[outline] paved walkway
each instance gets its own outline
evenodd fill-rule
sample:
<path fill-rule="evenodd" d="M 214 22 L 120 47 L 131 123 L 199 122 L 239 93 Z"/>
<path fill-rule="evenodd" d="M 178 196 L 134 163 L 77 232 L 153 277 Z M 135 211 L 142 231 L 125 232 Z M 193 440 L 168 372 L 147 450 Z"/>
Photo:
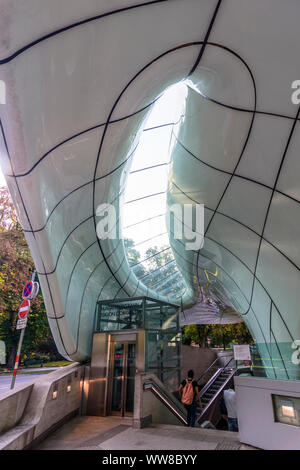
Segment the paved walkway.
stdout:
<path fill-rule="evenodd" d="M 127 418 L 123 419 L 116 417 L 95 417 L 88 416 L 84 417 L 77 417 L 55 432 L 35 448 L 39 450 L 149 450 L 247 450 L 252 448 L 239 442 L 237 433 L 207 429 L 192 428 L 188 429 L 181 426 L 163 425 L 155 425 L 142 429 L 135 429 L 131 426 L 132 420 Z"/>

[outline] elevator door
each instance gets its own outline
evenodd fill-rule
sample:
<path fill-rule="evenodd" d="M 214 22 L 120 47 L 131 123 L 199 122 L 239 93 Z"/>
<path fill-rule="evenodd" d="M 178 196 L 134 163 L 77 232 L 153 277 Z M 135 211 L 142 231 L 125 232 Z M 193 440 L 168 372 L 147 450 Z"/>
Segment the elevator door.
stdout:
<path fill-rule="evenodd" d="M 112 346 L 111 367 L 112 371 L 111 381 L 112 387 L 111 385 L 110 413 L 124 416 L 133 414 L 134 398 L 134 387 L 136 363 L 136 344 L 131 342 L 114 342 Z"/>

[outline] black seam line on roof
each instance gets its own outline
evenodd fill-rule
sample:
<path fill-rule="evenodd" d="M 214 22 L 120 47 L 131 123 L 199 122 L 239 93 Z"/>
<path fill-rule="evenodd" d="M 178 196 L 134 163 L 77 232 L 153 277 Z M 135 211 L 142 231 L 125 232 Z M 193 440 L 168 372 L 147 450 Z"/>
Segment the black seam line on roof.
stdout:
<path fill-rule="evenodd" d="M 191 76 L 198 66 L 200 62 L 206 47 L 212 29 L 217 15 L 219 9 L 222 2 L 222 0 L 218 0 L 218 2 L 214 10 L 214 12 L 207 30 L 205 37 L 198 56 L 195 63 L 190 71 L 187 77 Z"/>
<path fill-rule="evenodd" d="M 284 151 L 282 157 L 277 173 L 275 181 L 273 186 L 273 190 L 271 195 L 265 217 L 262 232 L 260 238 L 256 259 L 254 271 L 254 276 L 256 276 L 257 267 L 260 255 L 262 242 L 268 218 L 276 188 L 277 183 L 279 179 L 280 175 L 288 150 L 294 132 L 299 116 L 300 110 L 300 106 L 299 106 L 294 120 L 290 131 Z M 254 281 L 252 284 L 251 302 L 252 304 L 252 300 L 254 288 Z"/>
<path fill-rule="evenodd" d="M 83 300 L 87 286 L 88 283 L 91 277 L 102 264 L 103 262 L 103 258 L 96 266 L 90 274 L 86 282 L 85 281 L 85 286 L 83 290 L 83 295 L 82 293 L 80 304 L 79 313 L 77 321 L 76 343 L 76 349 L 69 354 L 71 355 L 75 354 L 78 352 L 79 340 L 80 325 L 81 321 L 82 307 Z"/>
<path fill-rule="evenodd" d="M 186 46 L 185 45 L 185 47 L 186 47 Z M 177 49 L 178 49 L 178 48 L 177 47 Z M 170 52 L 171 52 L 171 51 L 170 50 Z"/>
<path fill-rule="evenodd" d="M 165 281 L 162 281 L 160 280 L 152 285 L 151 284 L 151 289 L 155 289 L 157 285 L 161 284 L 162 282 L 162 285 L 169 280 L 171 276 L 181 275 L 182 274 L 178 271 L 174 271 L 176 272 L 171 273 L 168 275 L 167 276 L 164 280 Z M 182 275 L 180 280 L 182 281 Z"/>
<path fill-rule="evenodd" d="M 143 259 L 144 260 L 139 261 L 139 262 L 132 265 L 128 265 L 131 267 L 129 268 L 132 268 L 139 265 L 144 262 L 155 257 L 156 256 L 166 251 L 170 250 L 170 246 L 156 253 L 155 254 Z"/>
<path fill-rule="evenodd" d="M 181 276 L 181 279 L 183 279 L 183 278 L 179 270 L 178 271 L 177 263 L 175 266 L 175 270 L 168 274 L 167 273 L 167 277 L 162 281 L 162 280 L 157 281 L 153 280 L 155 281 L 154 284 L 148 285 L 146 286 L 153 290 L 157 285 L 162 284 L 168 279 L 172 276 L 176 275 L 176 274 Z"/>
<path fill-rule="evenodd" d="M 161 214 L 145 219 L 143 219 L 143 220 L 127 226 L 123 227 L 124 230 L 140 224 L 156 218 L 157 218 L 167 215 L 164 213 L 162 214 Z"/>
<path fill-rule="evenodd" d="M 213 98 L 209 97 L 200 91 L 198 90 L 199 95 L 208 100 L 227 108 L 238 111 L 254 114 L 259 114 L 269 116 L 280 117 L 286 119 L 294 120 L 294 117 L 279 113 L 267 111 L 259 110 L 256 107 L 252 109 L 244 108 L 226 104 L 213 99 Z M 208 45 L 218 47 L 225 50 L 233 55 L 239 59 L 245 66 L 248 70 L 252 79 L 252 76 L 254 82 L 254 78 L 250 68 L 246 61 L 236 52 L 228 47 L 224 45 L 217 43 L 212 42 L 208 42 Z"/>
<path fill-rule="evenodd" d="M 245 299 L 247 303 L 249 305 L 249 301 L 241 288 L 237 283 L 227 271 L 215 261 L 211 258 L 205 255 L 205 257 L 202 253 L 199 255 L 206 258 L 215 264 L 218 268 L 222 270 L 229 279 L 234 283 Z M 199 268 L 202 269 L 206 269 L 199 266 L 199 262 L 195 263 L 183 257 L 176 249 L 172 247 L 172 250 L 181 258 L 186 262 L 191 265 L 196 269 L 196 273 L 198 278 L 198 282 L 200 282 L 199 275 Z M 177 240 L 181 243 L 184 243 L 180 240 Z M 245 315 L 244 313 L 240 313 L 240 315 Z M 223 285 L 223 284 L 220 280 L 219 282 Z M 210 240 L 213 241 L 215 240 Z"/>
<path fill-rule="evenodd" d="M 173 122 L 162 124 L 148 128 L 143 129 L 143 133 L 144 132 L 152 131 L 157 129 L 166 127 L 171 126 L 177 125 L 180 122 L 181 118 L 177 120 L 179 121 Z M 182 114 L 181 117 L 184 117 Z"/>
<path fill-rule="evenodd" d="M 150 275 L 154 273 L 163 268 L 169 264 L 175 262 L 176 260 L 175 259 L 168 261 L 168 262 L 163 265 L 162 265 L 154 270 L 150 272 L 149 272 L 145 275 L 140 278 L 139 277 L 139 281 L 141 281 Z M 145 286 L 149 289 L 151 287 L 147 286 Z"/>
<path fill-rule="evenodd" d="M 176 289 L 174 293 L 173 291 L 172 293 L 172 287 L 168 286 L 167 288 L 160 290 L 158 289 L 156 292 L 160 295 L 169 299 L 173 298 L 172 297 L 176 298 L 175 296 L 176 294 Z M 178 289 L 178 283 L 176 283 L 175 282 L 174 287 L 179 290 L 179 289 L 181 290 L 180 286 Z M 180 297 L 180 293 L 179 295 L 178 293 L 177 298 Z"/>
<path fill-rule="evenodd" d="M 172 246 L 172 251 L 186 263 L 190 264 L 194 269 L 195 267 L 195 273 L 197 265 L 191 261 L 187 259 L 181 254 L 176 250 L 174 246 Z M 187 274 L 188 278 L 190 278 L 192 274 L 186 267 L 181 264 L 178 264 L 181 262 L 175 258 L 177 267 L 180 272 L 183 271 Z M 183 242 L 179 240 L 176 240 L 180 243 L 183 244 Z M 182 277 L 185 279 L 184 275 L 182 273 Z"/>
<path fill-rule="evenodd" d="M 184 283 L 183 278 L 179 270 L 175 271 L 176 272 L 171 273 L 165 277 L 163 281 L 160 280 L 152 285 L 151 284 L 151 289 L 155 289 L 157 285 L 159 285 L 163 286 L 169 280 L 171 276 L 175 276 L 175 277 L 179 275 L 180 277 L 181 278 L 177 280 L 177 284 L 179 281 Z"/>
<path fill-rule="evenodd" d="M 278 345 L 275 337 L 272 330 L 270 332 L 270 336 L 272 335 L 274 339 L 276 346 L 278 352 L 281 357 L 282 362 L 287 376 L 287 378 L 289 378 L 284 362 L 282 359 Z M 276 368 L 275 368 L 273 363 L 272 356 L 271 357 L 271 363 L 273 367 L 274 371 L 275 379 L 279 378 L 277 377 Z M 272 349 L 271 343 L 270 342 L 270 352 Z"/>
<path fill-rule="evenodd" d="M 190 45 L 179 46 L 168 51 L 155 59 L 142 69 L 127 85 L 124 89 L 115 103 L 112 109 L 108 119 L 105 126 L 97 158 L 95 169 L 94 179 L 97 171 L 98 162 L 105 134 L 108 126 L 108 122 L 116 106 L 122 95 L 128 87 L 140 73 L 157 60 L 165 55 L 181 48 L 190 46 L 192 44 L 188 44 Z M 95 198 L 95 180 L 92 186 L 94 186 L 93 197 L 93 209 L 94 227 L 96 233 L 96 223 L 95 206 L 94 202 Z M 52 302 L 53 308 L 54 313 L 55 309 L 53 301 L 52 294 L 49 284 L 48 278 L 46 273 L 46 278 Z M 57 327 L 59 331 L 59 335 L 60 335 L 63 347 L 65 350 L 66 354 L 68 354 L 64 345 L 59 327 L 57 322 Z M 97 237 L 97 242 L 100 250 L 105 260 L 104 252 L 103 253 L 99 239 Z M 112 270 L 106 260 L 105 261 L 110 271 Z M 15 181 L 17 182 L 17 178 Z M 25 205 L 24 208 L 26 210 Z"/>
<path fill-rule="evenodd" d="M 269 349 L 267 341 L 263 331 L 263 329 L 257 317 L 253 308 L 254 307 L 250 307 L 251 310 L 257 323 L 259 328 L 261 332 L 262 338 L 263 336 L 265 346 L 270 358 L 272 364 L 272 361 L 271 350 Z M 274 370 L 274 365 L 272 365 L 273 367 Z"/>
<path fill-rule="evenodd" d="M 257 105 L 257 98 L 256 83 L 252 72 L 249 66 L 246 62 L 240 55 L 226 47 L 220 46 L 224 48 L 223 49 L 228 51 L 238 58 L 244 65 L 248 71 L 249 74 L 252 81 L 254 97 L 254 104 L 252 116 L 251 121 L 247 135 L 239 157 L 235 166 L 232 174 L 225 188 L 216 208 L 217 210 L 222 201 L 236 171 L 239 165 L 249 140 L 250 136 L 253 126 Z M 211 223 L 214 218 L 214 213 L 211 219 L 205 232 L 207 232 Z"/>
<path fill-rule="evenodd" d="M 253 126 L 255 115 L 253 112 L 247 135 L 242 148 L 240 155 L 234 168 L 233 172 L 228 181 L 219 200 L 215 210 L 211 218 L 205 231 L 205 234 L 207 234 L 212 222 L 219 207 L 227 191 L 242 159 L 250 137 Z M 257 102 L 257 95 L 255 79 L 251 70 L 247 63 L 237 54 L 233 52 L 233 54 L 239 58 L 248 70 L 250 77 L 252 81 L 254 96 L 254 106 L 253 108 L 256 112 Z M 251 305 L 250 301 L 249 310 Z M 200 250 L 198 254 L 199 257 Z"/>
<path fill-rule="evenodd" d="M 269 325 L 270 335 L 270 339 L 269 340 L 271 346 L 271 338 L 272 322 L 272 307 L 273 303 L 271 299 L 270 303 L 269 318 Z"/>
<path fill-rule="evenodd" d="M 124 203 L 127 204 L 133 203 L 144 199 L 146 199 L 152 197 L 158 196 L 159 195 L 166 194 L 166 191 L 161 191 L 163 192 L 159 192 L 144 196 L 133 200 L 127 201 Z"/>
<path fill-rule="evenodd" d="M 189 155 L 195 159 L 201 164 L 210 168 L 217 171 L 230 176 L 233 175 L 230 171 L 224 170 L 216 167 L 212 165 L 201 159 L 189 150 L 176 136 L 174 132 L 173 133 L 173 134 L 175 138 L 178 143 L 187 153 Z M 266 184 L 252 178 L 238 174 L 234 174 L 234 175 L 234 177 L 242 179 L 256 184 L 272 191 L 273 190 L 272 186 L 270 186 Z M 278 193 L 298 203 L 300 203 L 300 201 L 292 196 L 279 190 L 274 190 Z"/>
<path fill-rule="evenodd" d="M 130 174 L 134 174 L 137 173 L 151 169 L 155 168 L 169 165 L 171 162 L 170 160 L 169 162 L 158 164 L 150 166 L 135 170 L 131 171 Z"/>
<path fill-rule="evenodd" d="M 53 31 L 25 45 L 6 58 L 0 60 L 0 65 L 10 62 L 24 52 L 36 45 L 42 42 L 55 36 L 63 33 L 69 30 L 91 22 L 99 20 L 103 18 L 111 16 L 115 14 L 121 13 L 142 7 L 147 6 L 165 2 L 169 0 L 153 0 L 151 1 L 142 3 L 114 10 L 81 20 L 66 26 Z"/>
<path fill-rule="evenodd" d="M 59 143 L 45 153 L 33 166 L 33 167 L 23 174 L 7 175 L 5 176 L 9 177 L 13 177 L 17 178 L 22 177 L 27 175 L 46 157 L 55 150 L 62 145 L 79 136 L 96 129 L 102 127 L 104 127 L 106 123 L 102 123 L 86 129 L 70 137 Z M 259 114 L 264 115 L 284 118 L 293 120 L 294 117 L 273 112 L 263 111 L 237 107 L 225 104 L 207 96 L 199 91 L 199 95 L 208 100 L 227 108 L 242 112 Z M 157 101 L 164 95 L 162 94 L 152 102 L 147 105 L 141 109 L 127 116 L 110 121 L 109 124 L 117 123 L 121 121 L 129 118 L 153 105 Z M 229 48 L 223 45 L 216 43 L 211 43 L 207 43 L 212 46 L 221 48 L 229 52 L 237 57 L 248 67 L 246 63 L 239 55 Z M 163 127 L 166 125 L 175 125 L 178 123 L 170 123 L 162 125 L 151 128 L 144 129 L 145 132 L 159 127 Z M 188 47 L 194 45 L 199 45 L 203 42 L 194 42 L 178 47 Z"/>
<path fill-rule="evenodd" d="M 145 243 L 159 237 L 163 235 L 165 235 L 169 232 L 165 232 L 158 234 L 152 237 L 142 241 L 133 245 L 133 247 L 135 247 Z"/>
<path fill-rule="evenodd" d="M 216 213 L 226 193 L 233 179 L 236 174 L 237 169 L 240 163 L 250 137 L 250 136 L 253 126 L 255 114 L 253 114 L 252 117 L 248 132 L 245 140 L 239 157 L 236 163 L 232 173 L 218 202 L 211 219 L 210 220 L 206 229 L 205 234 L 208 231 Z M 256 106 L 256 90 L 255 92 L 255 108 Z"/>
<path fill-rule="evenodd" d="M 284 325 L 293 342 L 294 339 L 289 329 L 278 308 L 274 302 L 271 296 L 266 289 L 262 283 L 251 270 L 244 261 L 243 261 L 236 255 L 230 250 L 219 242 L 210 237 L 206 236 L 207 239 L 220 246 L 230 253 L 234 257 L 244 266 L 261 286 L 275 307 Z M 235 284 L 242 295 L 245 299 L 249 306 L 248 310 L 244 313 L 240 313 L 240 315 L 247 315 L 250 308 L 254 313 L 254 311 L 249 301 L 243 291 L 229 273 L 212 258 L 206 255 L 201 254 L 200 252 L 200 256 L 206 258 L 216 265 L 220 269 L 224 272 L 227 277 Z M 194 263 L 186 259 L 180 254 L 172 247 L 173 251 L 180 257 L 182 258 L 188 263 L 196 267 L 197 271 L 198 282 L 200 282 L 199 275 L 199 267 L 202 269 L 199 265 L 199 261 L 197 257 L 197 264 Z M 182 240 L 178 240 L 178 242 L 183 244 Z"/>
<path fill-rule="evenodd" d="M 66 311 L 68 298 L 70 288 L 73 276 L 73 274 L 80 260 L 89 249 L 90 248 L 97 243 L 97 240 L 96 240 L 86 248 L 85 249 L 80 255 L 77 259 L 73 267 L 69 277 L 68 285 L 65 297 L 65 300 L 64 311 Z M 64 314 L 63 316 L 65 316 Z"/>
<path fill-rule="evenodd" d="M 260 238 L 271 246 L 285 258 L 299 271 L 300 271 L 300 267 L 274 244 L 250 227 L 237 219 L 226 214 L 220 211 L 215 210 L 205 205 L 205 209 L 206 209 L 231 220 L 245 228 L 253 233 L 259 238 Z M 185 192 L 172 180 L 172 184 L 183 194 L 189 199 L 194 202 L 198 204 L 202 204 L 196 200 L 192 198 Z M 202 235 L 204 234 L 199 234 Z"/>
<path fill-rule="evenodd" d="M 187 288 L 187 284 L 185 278 L 179 269 L 178 266 L 177 261 L 176 264 L 176 270 L 178 271 L 173 272 L 166 277 L 165 279 L 169 279 L 172 276 L 179 273 L 180 277 L 179 281 L 183 282 L 184 286 L 183 287 Z M 160 283 L 158 282 L 155 283 L 155 284 L 147 286 L 150 289 L 155 290 L 156 286 Z"/>
<path fill-rule="evenodd" d="M 290 378 L 288 371 L 285 365 L 285 362 L 282 356 L 277 340 L 273 331 L 272 329 L 271 332 L 271 333 L 274 339 L 276 346 L 277 349 L 281 359 L 286 374 L 288 379 Z"/>
<path fill-rule="evenodd" d="M 125 92 L 136 79 L 147 69 L 157 61 L 173 52 L 177 51 L 184 48 L 192 46 L 190 43 L 175 47 L 164 52 L 149 62 L 138 71 L 128 82 L 122 90 L 112 106 L 111 110 L 108 115 L 106 122 L 100 141 L 99 146 L 94 172 L 94 179 L 95 179 L 97 172 L 98 166 L 100 159 L 102 149 L 106 134 L 109 124 L 109 122 L 118 104 L 122 97 Z M 95 233 L 96 231 L 96 222 L 95 205 L 95 201 L 96 193 L 95 195 L 96 186 L 94 180 L 93 184 L 93 200 L 92 205 Z M 100 239 L 97 239 L 99 248 L 103 255 Z M 106 263 L 112 274 L 113 274 L 110 266 L 108 262 Z M 118 280 L 117 281 L 120 286 L 121 286 Z"/>
<path fill-rule="evenodd" d="M 235 254 L 229 249 L 223 245 L 219 242 L 210 237 L 206 236 L 207 239 L 218 245 L 227 251 L 241 263 L 250 273 L 254 278 L 254 285 L 256 280 L 257 281 L 263 289 L 266 294 L 275 307 L 291 338 L 293 342 L 295 340 L 294 339 L 288 327 L 272 297 L 262 282 L 247 265 L 244 261 L 243 261 Z M 220 265 L 219 267 L 226 273 L 226 271 Z M 217 264 L 215 261 L 211 260 L 213 263 Z M 242 315 L 247 315 L 247 311 Z M 252 308 L 250 303 L 250 305 L 249 309 L 250 308 Z M 200 256 L 204 256 L 201 254 L 200 252 Z M 231 276 L 227 274 L 230 278 Z M 233 280 L 232 278 L 233 282 L 236 282 Z"/>
<path fill-rule="evenodd" d="M 249 108 L 245 108 L 227 104 L 210 97 L 204 93 L 199 90 L 197 90 L 198 94 L 203 98 L 213 103 L 225 108 L 236 111 L 241 112 L 248 113 L 273 117 L 277 117 L 285 119 L 294 120 L 293 116 L 291 116 L 284 114 L 269 111 L 257 110 L 259 109 L 254 110 Z M 223 46 L 219 46 L 226 50 L 230 50 L 229 49 Z"/>
<path fill-rule="evenodd" d="M 37 273 L 40 275 L 45 275 L 45 276 L 53 274 L 56 270 L 62 251 L 67 241 L 73 233 L 75 231 L 82 225 L 88 221 L 89 220 L 93 218 L 93 214 L 82 221 L 76 226 L 75 226 L 65 239 L 59 250 L 55 265 L 54 264 L 54 268 L 51 272 Z M 112 204 L 120 197 L 124 189 L 121 190 L 121 191 L 111 203 Z M 118 218 L 117 222 L 121 219 L 119 218 Z M 113 229 L 117 226 L 115 226 L 111 228 Z"/>
<path fill-rule="evenodd" d="M 114 275 L 115 274 L 118 272 L 122 265 L 125 259 L 125 257 L 124 257 L 121 263 L 118 268 L 113 275 L 110 275 L 106 280 L 102 286 L 100 291 L 97 297 L 97 302 L 99 301 L 100 297 L 105 289 L 107 285 L 111 280 L 115 280 L 116 282 L 116 279 Z"/>
<path fill-rule="evenodd" d="M 271 343 L 269 343 L 270 356 L 271 362 L 274 372 L 275 378 L 277 378 L 276 372 L 273 361 L 272 356 L 272 350 Z M 272 311 L 272 300 L 271 302 L 271 305 L 270 306 Z M 276 343 L 276 347 L 277 345 L 277 343 L 275 338 L 274 338 Z M 270 332 L 271 334 L 271 329 Z"/>
<path fill-rule="evenodd" d="M 270 338 L 272 334 L 274 339 L 274 340 L 276 344 L 277 351 L 279 352 L 279 349 L 275 338 L 273 334 L 272 330 L 270 330 Z M 277 375 L 276 370 L 274 367 L 273 362 L 272 363 L 272 367 L 273 365 L 275 379 L 277 379 Z M 272 351 L 271 342 L 270 344 L 270 351 Z"/>
<path fill-rule="evenodd" d="M 24 177 L 28 175 L 47 157 L 58 148 L 63 145 L 80 136 L 90 132 L 96 129 L 104 127 L 105 123 L 99 124 L 86 129 L 70 137 L 65 139 L 57 144 L 40 157 L 31 168 L 24 173 L 16 174 L 15 177 L 18 178 Z M 134 116 L 144 111 L 158 101 L 162 96 L 161 94 L 154 100 L 150 103 L 146 105 L 142 108 L 126 116 L 110 121 L 109 124 L 113 124 L 121 122 Z M 13 175 L 11 175 L 5 175 L 9 177 Z"/>
<path fill-rule="evenodd" d="M 270 358 L 271 356 L 270 351 L 268 349 L 267 342 L 263 332 L 263 330 L 259 322 L 254 310 L 252 306 L 250 306 L 248 310 L 248 314 L 250 310 L 251 310 L 256 320 L 262 335 L 265 341 L 266 347 L 269 353 Z M 211 261 L 212 261 L 208 256 L 201 254 L 201 256 L 210 260 Z M 242 314 L 240 313 L 238 314 L 242 316 L 246 315 L 247 314 Z M 215 265 L 219 266 L 218 265 L 218 264 L 213 261 Z M 200 269 L 201 267 L 199 265 Z M 206 269 L 204 268 L 202 268 L 202 269 Z M 224 269 L 223 271 L 225 272 Z"/>
<path fill-rule="evenodd" d="M 9 150 L 5 133 L 1 118 L 0 119 L 0 124 L 1 132 L 5 147 L 10 164 L 13 173 L 14 175 L 14 170 L 11 157 Z M 16 178 L 14 178 L 17 189 L 21 200 L 21 204 L 23 205 L 26 217 L 30 226 L 32 227 L 30 219 L 19 187 L 18 182 Z M 52 306 L 53 311 L 55 316 L 56 316 L 56 311 L 53 299 L 52 292 L 50 288 L 49 280 L 47 276 L 46 275 L 46 280 Z M 63 349 L 66 354 L 68 355 L 67 349 L 64 343 L 59 326 L 57 321 L 56 319 L 56 324 L 58 329 L 60 342 Z M 44 271 L 45 267 L 44 262 L 40 253 L 39 247 L 35 237 L 35 234 L 33 234 L 38 252 L 40 258 L 43 266 Z"/>
<path fill-rule="evenodd" d="M 114 297 L 114 300 L 117 299 L 119 294 L 123 289 L 126 285 L 130 277 L 131 273 L 130 269 L 127 277 L 125 281 L 122 286 L 117 292 Z"/>
<path fill-rule="evenodd" d="M 15 174 L 14 177 L 17 178 L 25 176 L 31 173 L 36 166 L 38 166 L 41 161 L 55 150 L 66 143 L 79 136 L 101 127 L 104 127 L 106 123 L 102 123 L 84 130 L 66 139 L 59 143 L 49 150 L 41 157 L 37 161 L 27 172 L 20 174 Z M 199 90 L 199 95 L 208 100 L 212 101 L 221 106 L 226 107 L 239 111 L 250 113 L 254 113 L 258 114 L 267 115 L 289 119 L 295 119 L 291 116 L 283 115 L 276 113 L 265 111 L 253 110 L 245 108 L 240 108 L 224 104 L 213 99 L 203 94 Z M 156 102 L 163 96 L 163 94 L 144 107 L 127 116 L 122 117 L 115 120 L 110 121 L 109 124 L 113 124 L 129 118 L 143 111 L 154 104 Z M 212 46 L 221 48 L 226 50 L 240 59 L 245 65 L 248 68 L 247 64 L 240 56 L 230 49 L 220 44 L 214 43 L 207 43 Z M 175 123 L 171 123 L 165 124 L 151 128 L 144 129 L 145 132 L 156 128 L 163 127 L 167 125 L 177 125 L 176 121 Z M 188 47 L 194 45 L 199 45 L 203 42 L 195 42 L 178 47 Z M 13 177 L 13 175 L 5 175 L 8 177 Z M 179 118 L 178 122 L 181 120 Z"/>
<path fill-rule="evenodd" d="M 134 292 L 133 293 L 132 297 L 134 297 L 138 289 L 139 289 L 140 282 L 138 279 L 138 282 Z"/>
<path fill-rule="evenodd" d="M 87 251 L 90 248 L 95 244 L 98 242 L 96 240 L 95 242 L 88 246 L 80 256 L 77 260 L 74 267 L 73 268 L 71 276 L 70 275 L 68 290 L 71 282 L 71 277 L 73 276 L 73 272 L 75 268 L 75 267 L 80 259 Z M 113 249 L 110 253 L 109 252 L 108 258 L 112 256 L 118 248 L 120 246 L 121 242 L 119 242 Z M 102 259 L 99 263 L 94 270 L 98 268 L 104 261 L 103 257 Z M 61 319 L 65 317 L 67 315 L 65 314 L 64 314 L 59 317 L 56 318 Z M 65 309 L 66 312 L 67 299 L 68 301 L 67 296 L 66 294 Z M 79 311 L 79 318 L 81 314 L 81 311 Z M 53 319 L 52 317 L 48 317 L 48 318 Z"/>
<path fill-rule="evenodd" d="M 80 326 L 82 315 L 82 310 L 83 300 L 85 296 L 88 285 L 90 280 L 104 261 L 103 258 L 94 268 L 92 272 L 90 274 L 85 284 L 81 298 L 78 321 L 77 326 L 76 346 L 75 352 L 74 350 L 71 354 L 71 355 L 77 353 L 78 351 L 79 344 Z M 120 243 L 115 247 L 115 251 L 117 249 L 120 244 Z"/>
<path fill-rule="evenodd" d="M 54 267 L 52 271 L 44 272 L 38 272 L 38 275 L 46 276 L 54 274 L 57 268 L 58 263 L 63 249 L 66 243 L 69 238 L 77 229 L 88 221 L 94 217 L 92 215 L 88 217 L 75 226 L 65 239 L 63 243 L 60 248 Z"/>
<path fill-rule="evenodd" d="M 272 353 L 271 338 L 272 330 L 271 326 L 272 310 L 273 303 L 271 299 L 270 306 L 270 322 L 269 326 L 270 332 L 270 350 Z M 277 342 L 275 336 L 274 339 L 276 344 L 277 350 L 278 348 Z M 277 378 L 277 375 L 275 369 L 274 370 L 275 378 Z M 272 359 L 272 355 L 271 358 L 273 369 L 274 367 L 273 361 Z M 287 376 L 288 378 L 288 375 Z"/>
<path fill-rule="evenodd" d="M 46 227 L 52 215 L 60 204 L 66 199 L 73 194 L 79 190 L 93 183 L 93 180 L 89 180 L 89 181 L 75 188 L 60 199 L 52 209 L 45 222 L 43 226 L 33 231 L 35 233 L 43 231 Z M 116 167 L 108 173 L 104 175 L 97 177 L 95 181 L 97 182 L 109 176 L 110 176 L 121 168 L 124 164 L 128 162 L 135 152 L 139 144 L 137 144 L 133 151 L 132 151 L 127 158 Z M 24 228 L 23 232 L 32 232 Z"/>

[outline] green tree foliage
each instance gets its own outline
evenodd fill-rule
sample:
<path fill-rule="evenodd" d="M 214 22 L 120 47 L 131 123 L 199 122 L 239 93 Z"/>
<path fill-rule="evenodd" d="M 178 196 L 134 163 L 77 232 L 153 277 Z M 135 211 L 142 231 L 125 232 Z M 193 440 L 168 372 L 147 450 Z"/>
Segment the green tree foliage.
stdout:
<path fill-rule="evenodd" d="M 0 189 L 0 340 L 4 341 L 6 345 L 7 361 L 7 366 L 11 368 L 13 367 L 20 330 L 18 332 L 15 328 L 17 320 L 19 307 L 22 300 L 22 291 L 26 281 L 31 280 L 31 275 L 34 269 L 34 265 L 22 230 L 17 217 L 7 188 L 4 187 Z M 21 360 L 39 354 L 39 344 L 54 344 L 48 323 L 42 295 L 40 294 L 36 299 L 31 302 L 30 316 L 25 333 Z"/>
<path fill-rule="evenodd" d="M 210 347 L 222 346 L 224 349 L 231 344 L 252 344 L 253 339 L 245 323 L 241 322 L 242 323 L 219 325 L 221 324 L 205 325 L 188 325 L 183 328 L 183 340 L 184 344 L 191 344 L 192 342 L 199 345 L 200 347 L 204 347 L 208 346 L 208 337 L 210 340 Z"/>
<path fill-rule="evenodd" d="M 141 256 L 140 252 L 136 249 L 134 247 L 134 241 L 131 239 L 125 238 L 124 240 L 124 244 L 130 266 L 134 269 L 135 275 L 139 278 L 145 275 L 145 269 L 143 265 L 141 263 Z"/>

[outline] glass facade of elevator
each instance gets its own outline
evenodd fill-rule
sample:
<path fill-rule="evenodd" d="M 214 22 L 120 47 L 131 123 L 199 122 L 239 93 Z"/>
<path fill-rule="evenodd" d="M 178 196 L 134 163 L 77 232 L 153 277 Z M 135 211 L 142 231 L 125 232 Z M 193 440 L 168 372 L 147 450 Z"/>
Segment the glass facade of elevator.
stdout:
<path fill-rule="evenodd" d="M 171 391 L 176 390 L 180 381 L 181 361 L 181 331 L 179 319 L 179 306 L 145 297 L 128 299 L 103 301 L 98 302 L 98 306 L 96 332 L 112 332 L 131 330 L 145 330 L 145 340 L 144 371 L 154 373 Z M 120 377 L 120 365 L 118 361 L 122 361 L 121 357 L 116 356 L 115 363 L 119 373 L 113 379 L 120 394 L 121 386 L 117 377 Z M 123 354 L 123 348 L 119 346 L 119 355 Z M 123 371 L 126 367 L 123 361 Z"/>

